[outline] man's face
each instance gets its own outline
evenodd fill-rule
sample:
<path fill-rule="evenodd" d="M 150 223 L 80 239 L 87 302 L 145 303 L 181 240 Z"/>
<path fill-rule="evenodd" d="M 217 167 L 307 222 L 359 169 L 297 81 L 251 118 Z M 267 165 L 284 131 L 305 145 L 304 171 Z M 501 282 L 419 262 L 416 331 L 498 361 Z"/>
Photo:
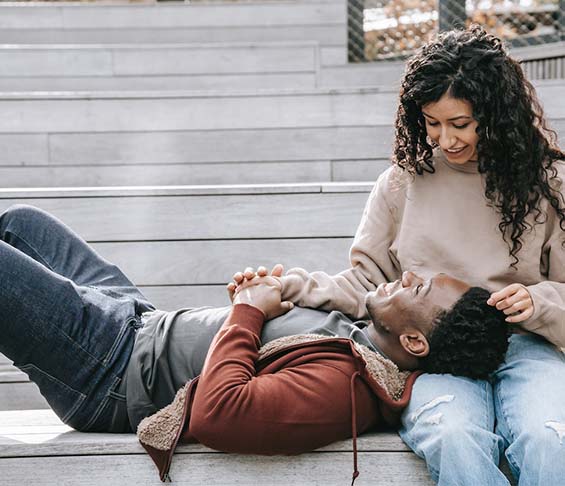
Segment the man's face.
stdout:
<path fill-rule="evenodd" d="M 450 309 L 470 287 L 468 284 L 442 273 L 425 280 L 413 272 L 404 272 L 401 280 L 379 285 L 375 291 L 367 294 L 365 301 L 367 310 L 373 321 L 376 331 L 397 334 L 401 334 L 406 328 L 415 327 L 419 329 L 427 335 L 438 312 Z"/>

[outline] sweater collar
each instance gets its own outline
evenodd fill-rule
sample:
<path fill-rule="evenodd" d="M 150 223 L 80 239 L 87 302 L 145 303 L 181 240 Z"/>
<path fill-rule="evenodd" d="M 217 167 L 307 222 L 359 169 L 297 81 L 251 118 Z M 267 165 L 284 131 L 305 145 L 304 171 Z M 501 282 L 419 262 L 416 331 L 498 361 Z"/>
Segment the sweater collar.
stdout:
<path fill-rule="evenodd" d="M 478 162 L 474 161 L 469 161 L 463 164 L 457 164 L 449 162 L 441 149 L 437 148 L 435 151 L 436 158 L 440 160 L 443 164 L 452 169 L 460 172 L 475 173 L 479 173 L 478 166 Z"/>

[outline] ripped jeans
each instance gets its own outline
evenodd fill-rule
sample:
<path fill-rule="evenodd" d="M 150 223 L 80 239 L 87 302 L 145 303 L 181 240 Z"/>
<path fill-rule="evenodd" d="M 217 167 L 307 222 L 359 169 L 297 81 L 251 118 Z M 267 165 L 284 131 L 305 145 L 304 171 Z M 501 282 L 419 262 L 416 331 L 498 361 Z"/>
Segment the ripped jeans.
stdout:
<path fill-rule="evenodd" d="M 478 381 L 447 375 L 423 375 L 416 380 L 410 404 L 403 414 L 400 434 L 405 443 L 424 459 L 434 481 L 441 486 L 509 486 L 509 482 L 497 466 L 503 453 L 519 486 L 541 485 L 546 486 L 565 486 L 565 354 L 539 336 L 513 334 L 511 338 L 505 362 L 497 370 L 490 381 Z"/>

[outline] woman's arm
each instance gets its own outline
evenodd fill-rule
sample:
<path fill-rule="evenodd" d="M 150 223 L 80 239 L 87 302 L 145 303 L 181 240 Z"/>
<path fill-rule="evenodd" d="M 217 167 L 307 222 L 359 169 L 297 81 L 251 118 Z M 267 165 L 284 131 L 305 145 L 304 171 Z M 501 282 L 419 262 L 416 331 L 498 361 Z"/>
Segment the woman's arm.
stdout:
<path fill-rule="evenodd" d="M 300 268 L 293 268 L 281 279 L 283 298 L 303 307 L 319 308 L 325 310 L 339 310 L 355 318 L 363 318 L 367 317 L 364 301 L 367 292 L 374 290 L 378 284 L 398 279 L 402 271 L 391 252 L 391 246 L 397 231 L 395 217 L 387 199 L 391 194 L 391 179 L 396 169 L 389 169 L 379 177 L 368 199 L 350 251 L 351 268 L 333 276 L 320 272 L 310 273 Z"/>

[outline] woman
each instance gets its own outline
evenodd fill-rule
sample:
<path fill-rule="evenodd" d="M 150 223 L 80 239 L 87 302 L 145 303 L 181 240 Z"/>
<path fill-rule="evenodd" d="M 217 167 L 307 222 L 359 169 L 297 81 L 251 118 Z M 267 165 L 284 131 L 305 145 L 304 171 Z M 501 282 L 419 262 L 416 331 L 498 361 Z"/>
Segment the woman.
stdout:
<path fill-rule="evenodd" d="M 425 460 L 432 477 L 439 485 L 508 485 L 508 481 L 497 467 L 504 448 L 512 473 L 524 484 L 562 484 L 565 471 L 561 441 L 565 427 L 564 355 L 554 346 L 565 346 L 565 252 L 563 246 L 565 215 L 562 187 L 565 154 L 556 146 L 556 134 L 548 128 L 533 87 L 525 78 L 519 64 L 506 53 L 500 40 L 474 25 L 469 30 L 446 32 L 422 48 L 408 63 L 401 87 L 392 167 L 380 176 L 368 201 L 351 250 L 351 268 L 335 276 L 293 268 L 282 278 L 283 298 L 301 306 L 340 310 L 357 318 L 365 317 L 363 295 L 381 283 L 398 279 L 403 271 L 416 271 L 424 276 L 440 271 L 493 291 L 488 303 L 504 311 L 514 332 L 505 362 L 488 381 L 427 374 L 417 379 L 400 433 L 404 441 Z M 232 288 L 244 278 L 243 274 L 235 274 Z M 244 276 L 253 277 L 251 268 Z"/>

